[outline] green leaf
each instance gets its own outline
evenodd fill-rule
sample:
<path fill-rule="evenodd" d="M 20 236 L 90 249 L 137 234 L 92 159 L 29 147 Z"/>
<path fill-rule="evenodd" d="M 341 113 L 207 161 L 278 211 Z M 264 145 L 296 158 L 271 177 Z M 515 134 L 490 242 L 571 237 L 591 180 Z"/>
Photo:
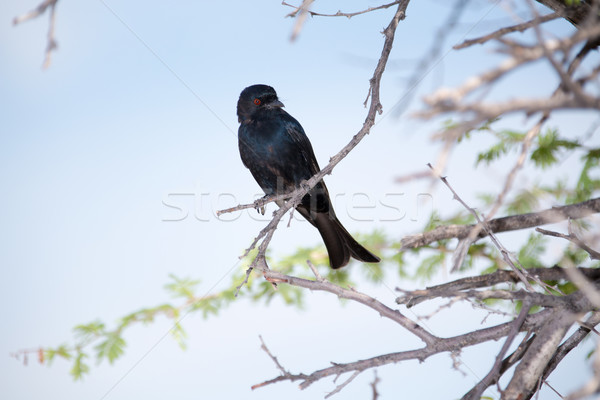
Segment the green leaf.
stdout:
<path fill-rule="evenodd" d="M 66 360 L 70 360 L 72 357 L 71 351 L 67 348 L 67 345 L 62 345 L 54 349 L 45 349 L 44 352 L 44 359 L 47 363 L 48 365 L 52 363 L 55 357 L 58 356 L 63 358 Z"/>
<path fill-rule="evenodd" d="M 573 293 L 579 290 L 578 287 L 571 282 L 567 282 L 563 284 L 559 284 L 558 287 L 565 295 L 568 295 Z"/>
<path fill-rule="evenodd" d="M 499 142 L 486 151 L 481 153 L 478 153 L 477 158 L 475 165 L 478 166 L 481 162 L 485 162 L 486 165 L 506 154 L 509 150 L 509 146 L 504 142 Z"/>
<path fill-rule="evenodd" d="M 473 243 L 469 248 L 462 267 L 461 266 L 461 271 L 467 270 L 473 268 L 475 264 L 476 259 L 481 258 L 488 258 L 488 243 Z"/>
<path fill-rule="evenodd" d="M 366 279 L 371 282 L 378 283 L 384 281 L 384 269 L 381 263 L 373 263 L 371 264 L 363 264 L 362 270 Z"/>
<path fill-rule="evenodd" d="M 185 350 L 187 346 L 186 345 L 185 339 L 187 338 L 187 334 L 178 320 L 179 316 L 178 314 L 176 317 L 176 321 L 170 331 L 171 334 L 182 350 Z"/>
<path fill-rule="evenodd" d="M 544 267 L 540 260 L 540 256 L 545 252 L 545 245 L 547 241 L 547 238 L 540 234 L 531 233 L 525 245 L 519 250 L 518 255 L 518 259 L 522 266 L 527 269 L 531 268 L 540 267 Z"/>
<path fill-rule="evenodd" d="M 534 185 L 528 189 L 524 189 L 519 192 L 506 207 L 506 212 L 509 214 L 521 214 L 528 213 L 532 212 L 539 207 L 540 200 L 545 192 L 540 188 Z"/>
<path fill-rule="evenodd" d="M 446 254 L 443 252 L 436 252 L 436 253 L 424 259 L 419 266 L 414 276 L 423 279 L 430 279 L 438 270 L 443 264 L 445 260 Z"/>
<path fill-rule="evenodd" d="M 487 165 L 505 155 L 514 149 L 517 145 L 523 141 L 525 137 L 524 133 L 508 130 L 504 130 L 497 132 L 493 132 L 494 134 L 499 140 L 496 144 L 484 152 L 478 153 L 476 161 L 476 166 L 483 162 Z"/>
<path fill-rule="evenodd" d="M 105 330 L 105 325 L 100 321 L 95 321 L 90 323 L 78 325 L 73 328 L 75 335 L 79 337 L 82 341 L 86 341 L 99 336 L 103 335 Z"/>
<path fill-rule="evenodd" d="M 174 281 L 167 284 L 163 287 L 174 297 L 193 298 L 196 287 L 200 282 L 200 280 L 193 280 L 189 278 L 179 278 L 173 274 L 169 274 L 169 277 Z"/>
<path fill-rule="evenodd" d="M 89 366 L 83 362 L 83 358 L 87 358 L 86 354 L 82 352 L 78 352 L 77 356 L 71 369 L 70 373 L 75 380 L 81 380 L 84 374 L 89 373 Z"/>
<path fill-rule="evenodd" d="M 110 364 L 124 353 L 125 342 L 118 332 L 111 332 L 106 335 L 106 340 L 95 346 L 95 348 L 97 351 L 97 358 L 99 362 L 104 358 L 107 358 Z"/>
<path fill-rule="evenodd" d="M 405 256 L 406 252 L 398 250 L 402 247 L 400 243 L 395 243 L 397 244 L 393 244 L 392 248 L 396 250 L 395 254 L 388 260 L 396 264 L 397 268 L 397 271 L 399 278 L 408 278 L 409 274 L 406 269 L 407 265 L 405 260 Z"/>
<path fill-rule="evenodd" d="M 191 306 L 191 310 L 196 311 L 201 310 L 204 319 L 211 315 L 217 315 L 220 308 L 223 303 L 224 303 L 224 299 L 219 298 L 219 296 L 211 296 L 209 297 L 201 298 L 194 302 Z"/>
<path fill-rule="evenodd" d="M 484 204 L 482 205 L 488 206 L 492 205 L 496 200 L 497 199 L 497 195 L 489 194 L 485 193 L 481 193 L 476 195 L 476 197 Z"/>
<path fill-rule="evenodd" d="M 303 291 L 301 288 L 289 285 L 278 285 L 278 289 L 275 293 L 280 296 L 283 300 L 285 304 L 290 305 L 295 305 L 301 308 L 303 296 Z"/>
<path fill-rule="evenodd" d="M 329 269 L 324 277 L 324 278 L 338 285 L 343 286 L 349 286 L 347 285 L 356 286 L 350 279 L 350 270 L 347 268 L 342 268 L 334 270 L 330 268 Z"/>
<path fill-rule="evenodd" d="M 558 132 L 553 129 L 548 129 L 546 133 L 538 136 L 537 141 L 537 148 L 531 155 L 531 159 L 535 164 L 535 165 L 544 169 L 554 164 L 559 160 L 557 158 L 559 150 L 579 148 L 580 144 L 575 141 L 571 141 L 562 139 L 559 139 Z"/>
<path fill-rule="evenodd" d="M 573 265 L 577 266 L 581 266 L 590 260 L 589 254 L 585 251 L 575 245 L 570 243 L 569 245 L 565 247 L 560 259 L 558 260 L 557 264 L 565 266 Z"/>
<path fill-rule="evenodd" d="M 590 150 L 582 157 L 582 161 L 584 161 L 584 165 L 581 172 L 576 186 L 574 195 L 567 200 L 569 202 L 581 202 L 589 199 L 595 191 L 600 190 L 600 179 L 590 176 L 590 173 L 595 169 L 597 173 L 600 169 L 600 148 L 595 148 Z"/>

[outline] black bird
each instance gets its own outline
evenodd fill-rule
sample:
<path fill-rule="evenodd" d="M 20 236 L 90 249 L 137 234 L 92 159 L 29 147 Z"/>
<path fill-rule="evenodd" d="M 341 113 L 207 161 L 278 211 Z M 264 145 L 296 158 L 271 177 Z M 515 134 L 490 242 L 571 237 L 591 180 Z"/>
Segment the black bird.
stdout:
<path fill-rule="evenodd" d="M 260 84 L 247 87 L 241 92 L 237 105 L 237 114 L 240 125 L 238 132 L 238 141 L 241 158 L 267 196 L 288 193 L 299 187 L 303 181 L 308 180 L 320 170 L 310 142 L 299 122 L 281 108 L 285 106 L 280 102 L 274 89 L 267 85 Z M 351 257 L 363 262 L 375 263 L 381 261 L 378 257 L 367 250 L 354 239 L 341 224 L 335 214 L 324 182 L 320 181 L 315 187 L 311 189 L 296 208 L 298 212 L 319 230 L 329 254 L 330 266 L 335 269 L 345 266 Z"/>

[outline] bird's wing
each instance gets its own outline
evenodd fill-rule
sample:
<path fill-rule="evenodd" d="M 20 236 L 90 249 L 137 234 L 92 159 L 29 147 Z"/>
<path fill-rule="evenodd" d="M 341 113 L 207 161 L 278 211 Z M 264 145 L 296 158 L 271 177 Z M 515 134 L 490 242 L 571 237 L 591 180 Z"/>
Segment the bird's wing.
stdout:
<path fill-rule="evenodd" d="M 284 111 L 285 119 L 285 129 L 292 141 L 296 146 L 298 150 L 302 155 L 310 171 L 311 177 L 320 171 L 318 163 L 311 144 L 302 127 L 298 121 Z"/>
<path fill-rule="evenodd" d="M 302 127 L 297 120 L 286 113 L 284 114 L 286 131 L 297 150 L 301 155 L 305 162 L 304 164 L 307 168 L 307 176 L 303 179 L 309 179 L 320 171 L 318 163 L 311 144 Z M 303 199 L 302 204 L 308 210 L 315 211 L 320 213 L 325 212 L 331 212 L 333 216 L 333 210 L 330 206 L 329 194 L 325 183 L 321 180 Z M 315 222 L 305 216 L 313 224 Z"/>

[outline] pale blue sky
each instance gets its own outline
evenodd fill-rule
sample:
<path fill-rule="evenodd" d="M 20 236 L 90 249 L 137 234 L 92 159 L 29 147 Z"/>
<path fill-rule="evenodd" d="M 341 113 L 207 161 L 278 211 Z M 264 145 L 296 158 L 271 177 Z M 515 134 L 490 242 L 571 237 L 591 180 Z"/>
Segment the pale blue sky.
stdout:
<path fill-rule="evenodd" d="M 249 202 L 260 190 L 238 158 L 235 106 L 240 90 L 253 83 L 274 85 L 288 111 L 303 124 L 322 166 L 358 131 L 367 112 L 362 105 L 383 41 L 380 31 L 389 23 L 393 8 L 353 18 L 310 18 L 295 44 L 288 40 L 295 20 L 283 17 L 291 10 L 277 2 L 235 0 L 224 2 L 59 1 L 55 31 L 59 47 L 48 70 L 41 70 L 48 16 L 13 27 L 10 19 L 36 6 L 39 0 L 6 0 L 0 3 L 0 182 L 3 194 L 0 198 L 0 294 L 4 328 L 0 334 L 0 353 L 6 355 L 16 349 L 59 344 L 71 339 L 71 327 L 100 318 L 110 324 L 123 314 L 168 300 L 162 288 L 170 273 L 202 279 L 201 291 L 206 291 L 236 268 L 239 255 L 266 222 L 251 212 L 218 220 L 212 212 L 239 202 Z M 285 366 L 295 372 L 307 372 L 327 366 L 330 361 L 344 362 L 419 345 L 411 336 L 361 306 L 350 304 L 340 308 L 336 297 L 310 293 L 306 311 L 295 311 L 275 301 L 267 307 L 239 301 L 216 318 L 186 317 L 183 323 L 189 334 L 187 351 L 182 352 L 171 338 L 161 339 L 171 326 L 166 320 L 128 330 L 126 355 L 111 366 L 94 366 L 83 382 L 73 382 L 68 374 L 69 365 L 58 359 L 50 369 L 31 362 L 27 368 L 9 357 L 0 357 L 0 397 L 8 399 L 152 399 L 175 398 L 318 399 L 335 386 L 328 379 L 303 392 L 286 383 L 251 392 L 249 386 L 279 374 L 259 347 L 259 333 Z M 422 169 L 436 158 L 438 147 L 427 139 L 437 126 L 388 113 L 407 89 L 404 84 L 416 62 L 431 44 L 432 33 L 445 18 L 450 6 L 444 1 L 413 1 L 401 25 L 383 82 L 382 99 L 385 114 L 367 139 L 326 178 L 341 220 L 351 232 L 368 232 L 377 227 L 396 237 L 420 230 L 427 215 L 417 210 L 417 195 L 430 192 L 424 182 L 399 186 L 392 180 L 398 175 Z M 452 369 L 449 355 L 438 355 L 426 364 L 408 363 L 379 369 L 381 398 L 457 398 L 478 380 L 488 369 L 496 343 L 464 351 L 465 377 Z M 499 59 L 478 47 L 461 52 L 448 51 L 453 44 L 511 22 L 500 6 L 487 2 L 473 3 L 441 51 L 444 56 L 419 87 L 416 98 L 442 84 L 456 84 Z M 472 201 L 478 192 L 495 189 L 506 168 L 499 165 L 476 175 L 472 169 L 475 150 L 491 140 L 478 138 L 456 152 L 448 172 L 457 189 Z M 295 221 L 290 229 L 278 229 L 270 249 L 277 256 L 321 242 L 317 232 L 304 222 Z M 531 95 L 552 92 L 557 79 L 547 67 L 532 73 L 517 76 L 492 95 L 510 98 L 518 87 L 528 87 Z M 565 391 L 581 381 L 582 352 L 569 358 L 576 367 L 557 372 L 556 383 Z M 588 114 L 566 114 L 555 120 L 570 135 L 579 135 L 594 117 Z M 335 399 L 369 398 L 372 373 L 367 371 Z M 354 11 L 381 3 L 372 1 L 314 2 L 321 12 Z M 431 192 L 432 206 L 445 215 L 457 208 L 446 191 Z M 434 333 L 460 333 L 451 314 L 429 324 Z M 378 202 L 391 194 L 405 215 L 401 220 Z M 368 288 L 388 303 L 394 297 L 388 290 Z M 183 207 L 189 217 L 176 223 L 179 213 L 162 202 Z M 557 32 L 572 29 L 566 22 L 560 21 L 547 26 Z M 366 197 L 375 209 L 356 209 Z M 470 307 L 457 307 L 456 313 L 471 313 Z M 521 116 L 509 122 L 527 125 Z M 414 384 L 435 380 L 439 385 Z"/>

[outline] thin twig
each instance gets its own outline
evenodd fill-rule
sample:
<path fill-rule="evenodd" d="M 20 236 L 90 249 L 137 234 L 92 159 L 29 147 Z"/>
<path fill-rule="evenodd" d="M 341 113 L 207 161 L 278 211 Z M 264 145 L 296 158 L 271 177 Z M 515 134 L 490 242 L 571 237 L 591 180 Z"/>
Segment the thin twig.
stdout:
<path fill-rule="evenodd" d="M 497 381 L 504 357 L 517 334 L 518 334 L 524 321 L 532 305 L 528 302 L 524 302 L 518 317 L 513 322 L 510 333 L 508 335 L 500 351 L 497 355 L 493 366 L 487 375 L 472 389 L 468 393 L 464 395 L 462 399 L 467 400 L 479 400 L 485 390 L 493 381 Z"/>
<path fill-rule="evenodd" d="M 324 279 L 320 274 L 317 269 L 310 260 L 307 260 L 306 262 L 318 281 L 323 282 L 324 280 Z"/>
<path fill-rule="evenodd" d="M 505 180 L 503 188 L 496 198 L 496 200 L 492 206 L 490 211 L 486 214 L 484 222 L 487 224 L 495 215 L 502 205 L 507 194 L 510 190 L 517 175 L 523 166 L 528 155 L 529 149 L 533 140 L 539 133 L 543 124 L 544 124 L 550 115 L 545 112 L 538 122 L 526 134 L 521 147 L 521 153 L 517 161 L 507 176 Z M 483 229 L 483 224 L 479 223 L 473 228 L 466 239 L 460 241 L 453 255 L 453 266 L 451 272 L 458 271 L 462 265 L 465 258 L 472 243 L 478 238 L 479 234 Z"/>
<path fill-rule="evenodd" d="M 293 43 L 296 39 L 300 33 L 308 15 L 309 15 L 309 10 L 310 6 L 315 0 L 303 0 L 301 5 L 294 14 L 297 18 L 296 23 L 294 26 L 290 39 Z M 290 16 L 292 15 L 287 15 Z"/>
<path fill-rule="evenodd" d="M 379 394 L 377 390 L 377 385 L 380 381 L 380 379 L 377 374 L 377 370 L 374 370 L 374 379 L 372 383 L 370 385 L 372 389 L 372 400 L 376 400 L 379 398 Z"/>
<path fill-rule="evenodd" d="M 356 370 L 349 378 L 342 383 L 336 386 L 336 388 L 325 396 L 325 399 L 329 398 L 334 395 L 338 393 L 345 387 L 361 373 L 363 371 Z"/>
<path fill-rule="evenodd" d="M 491 33 L 478 38 L 466 40 L 460 44 L 453 46 L 453 49 L 458 50 L 477 44 L 482 44 L 488 42 L 489 40 L 496 39 L 507 34 L 517 32 L 522 32 L 536 25 L 560 18 L 563 16 L 558 13 L 551 13 L 546 15 L 538 17 L 524 23 L 502 28 Z"/>
<path fill-rule="evenodd" d="M 258 210 L 262 209 L 268 204 L 272 202 L 284 201 L 289 199 L 294 192 L 289 193 L 262 197 L 256 200 L 252 203 L 246 204 L 240 204 L 236 206 L 226 209 L 216 211 L 216 216 L 220 216 L 224 214 L 251 208 Z"/>
<path fill-rule="evenodd" d="M 506 248 L 501 244 L 491 230 L 489 230 L 488 224 L 480 218 L 479 214 L 472 208 L 466 204 L 449 183 L 446 177 L 439 176 L 440 179 L 453 194 L 455 200 L 459 201 L 467 211 L 472 214 L 487 233 L 487 234 L 500 252 L 505 263 L 510 266 L 524 284 L 527 289 L 533 291 L 533 288 L 530 284 L 525 276 L 526 272 L 524 272 L 522 267 L 520 268 L 515 264 Z M 432 166 L 429 164 L 427 165 L 433 170 Z"/>
<path fill-rule="evenodd" d="M 560 77 L 560 87 L 567 89 L 573 94 L 575 98 L 583 103 L 585 100 L 586 96 L 581 86 L 580 86 L 573 81 L 571 75 L 566 72 L 562 67 L 554 58 L 554 56 L 546 45 L 547 42 L 543 39 L 540 27 L 536 23 L 533 27 L 536 37 L 544 53 L 545 58 L 548 60 Z M 527 1 L 532 13 L 538 17 L 537 12 L 531 0 Z"/>
<path fill-rule="evenodd" d="M 261 349 L 267 353 L 276 366 L 284 375 L 288 373 L 279 362 L 277 358 L 270 351 L 266 345 L 261 335 L 259 335 L 259 338 L 261 342 Z"/>
<path fill-rule="evenodd" d="M 37 6 L 37 7 L 22 15 L 18 16 L 13 19 L 13 24 L 16 25 L 35 18 L 43 14 L 46 10 L 49 7 L 56 4 L 58 0 L 44 0 L 44 1 Z"/>
<path fill-rule="evenodd" d="M 288 381 L 303 380 L 307 378 L 307 376 L 303 374 L 292 374 L 285 370 L 278 360 L 270 351 L 266 345 L 261 335 L 259 336 L 261 343 L 261 348 L 269 357 L 273 361 L 277 368 L 281 371 L 282 375 L 276 378 L 251 386 L 252 390 L 268 385 L 281 381 L 290 380 Z"/>
<path fill-rule="evenodd" d="M 552 387 L 548 381 L 544 380 L 543 383 L 555 393 L 559 398 L 564 400 L 565 398 L 566 397 L 562 396 L 560 392 L 558 392 L 553 386 Z"/>
<path fill-rule="evenodd" d="M 547 230 L 540 228 L 536 228 L 536 231 L 544 235 L 556 237 L 565 239 L 573 243 L 580 248 L 588 253 L 591 259 L 596 260 L 600 260 L 600 252 L 595 250 L 590 247 L 572 232 L 566 235 L 558 232 Z"/>
<path fill-rule="evenodd" d="M 49 8 L 49 26 L 47 36 L 47 44 L 45 52 L 45 58 L 43 64 L 44 70 L 50 66 L 52 52 L 58 47 L 55 38 L 55 10 L 58 0 L 45 0 L 36 7 L 36 8 L 24 14 L 13 19 L 13 24 L 16 25 L 35 18 L 41 15 Z"/>
<path fill-rule="evenodd" d="M 329 17 L 344 17 L 351 18 L 355 16 L 363 14 L 382 9 L 386 9 L 398 4 L 400 4 L 403 0 L 399 0 L 391 3 L 375 7 L 370 7 L 367 9 L 357 12 L 347 13 L 339 11 L 334 14 L 324 14 L 307 10 L 305 11 L 312 16 Z M 283 1 L 282 5 L 294 8 L 295 10 L 287 15 L 287 17 L 296 17 L 297 14 L 302 11 L 302 6 L 298 7 Z"/>

